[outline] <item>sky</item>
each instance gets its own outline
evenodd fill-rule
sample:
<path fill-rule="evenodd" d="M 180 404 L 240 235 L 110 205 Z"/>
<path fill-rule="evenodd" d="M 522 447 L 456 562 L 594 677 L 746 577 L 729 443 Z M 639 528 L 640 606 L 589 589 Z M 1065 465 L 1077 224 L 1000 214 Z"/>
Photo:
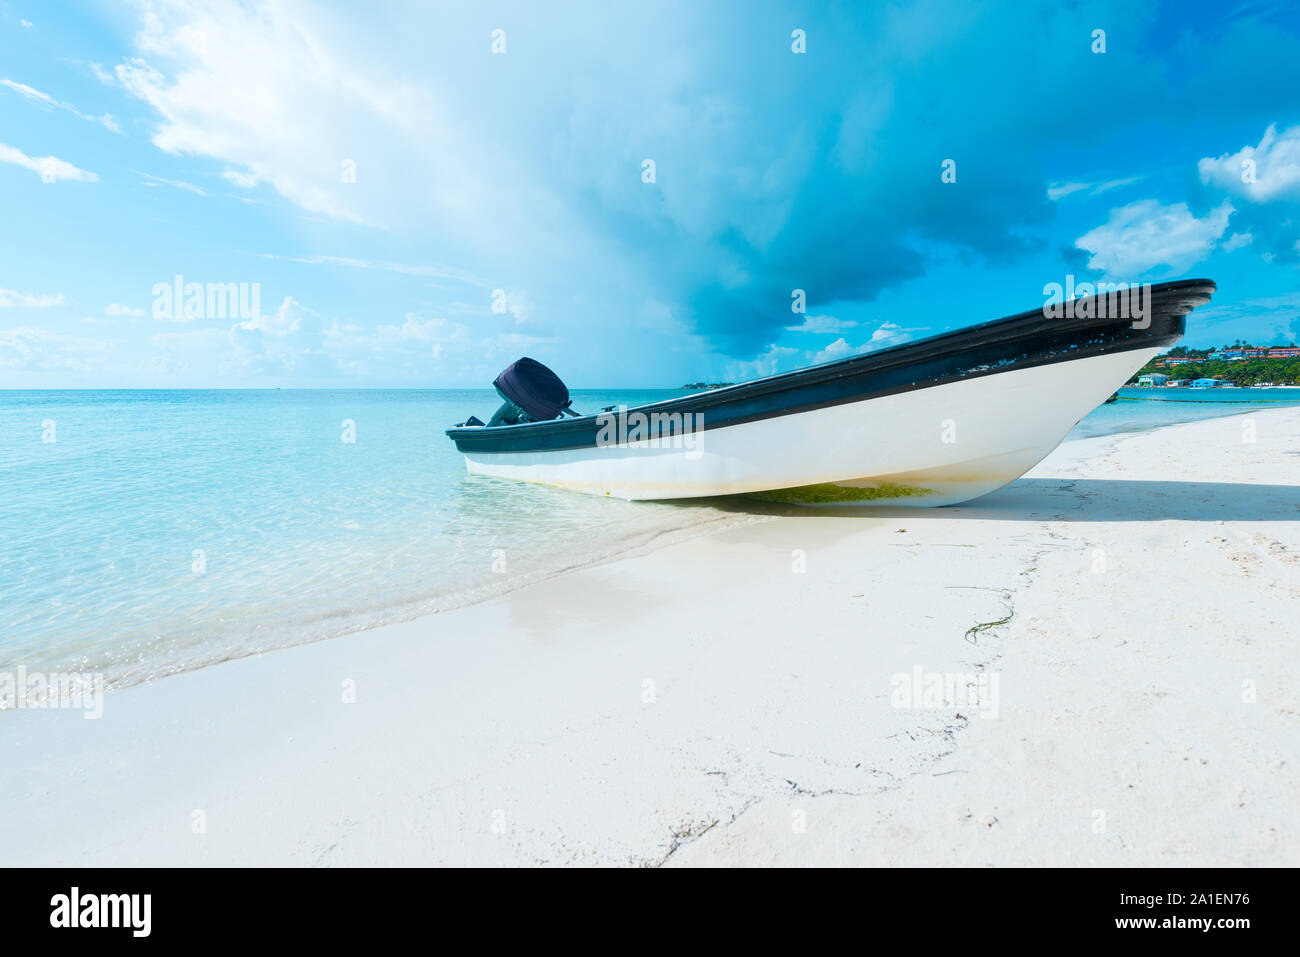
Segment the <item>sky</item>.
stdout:
<path fill-rule="evenodd" d="M 520 354 L 548 363 L 574 388 L 672 388 L 689 381 L 738 381 L 886 346 L 1041 306 L 1047 283 L 1213 278 L 1220 286 L 1213 303 L 1190 317 L 1186 346 L 1300 342 L 1300 10 L 1284 2 L 1015 4 L 950 2 L 365 3 L 175 0 L 67 3 L 0 0 L 0 388 L 482 387 Z"/>

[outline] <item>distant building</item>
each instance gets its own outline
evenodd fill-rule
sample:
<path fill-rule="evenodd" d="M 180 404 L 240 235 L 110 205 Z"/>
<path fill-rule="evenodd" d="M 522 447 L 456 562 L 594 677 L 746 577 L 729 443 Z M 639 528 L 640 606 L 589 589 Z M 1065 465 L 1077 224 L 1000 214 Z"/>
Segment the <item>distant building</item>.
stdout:
<path fill-rule="evenodd" d="M 1195 379 L 1191 384 L 1190 388 L 1213 388 L 1222 386 L 1223 380 L 1208 378 Z"/>
<path fill-rule="evenodd" d="M 1281 347 L 1279 348 L 1270 348 L 1267 354 L 1269 358 L 1288 357 L 1300 357 L 1300 347 Z"/>
<path fill-rule="evenodd" d="M 1210 359 L 1228 360 L 1266 357 L 1272 355 L 1272 350 L 1266 348 L 1246 346 L 1213 352 L 1209 355 Z M 1300 355 L 1300 348 L 1290 354 Z"/>
<path fill-rule="evenodd" d="M 1164 385 L 1169 377 L 1156 373 L 1140 376 L 1138 380 L 1138 385 L 1144 387 L 1159 387 Z"/>
<path fill-rule="evenodd" d="M 1165 364 L 1170 365 L 1174 365 L 1199 361 L 1199 360 L 1193 357 L 1170 357 L 1165 360 Z"/>
<path fill-rule="evenodd" d="M 1165 383 L 1165 387 L 1180 387 L 1185 385 L 1188 380 L 1182 379 L 1170 379 Z"/>

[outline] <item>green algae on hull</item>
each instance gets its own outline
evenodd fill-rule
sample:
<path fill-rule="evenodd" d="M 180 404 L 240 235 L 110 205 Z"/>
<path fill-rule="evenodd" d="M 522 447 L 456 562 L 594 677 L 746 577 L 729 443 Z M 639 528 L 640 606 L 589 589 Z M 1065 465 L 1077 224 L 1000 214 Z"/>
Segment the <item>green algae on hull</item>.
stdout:
<path fill-rule="evenodd" d="M 792 504 L 818 504 L 879 501 L 880 500 L 922 496 L 935 493 L 933 489 L 885 482 L 875 487 L 838 485 L 833 483 L 822 483 L 805 486 L 746 493 L 742 497 L 765 501 Z"/>

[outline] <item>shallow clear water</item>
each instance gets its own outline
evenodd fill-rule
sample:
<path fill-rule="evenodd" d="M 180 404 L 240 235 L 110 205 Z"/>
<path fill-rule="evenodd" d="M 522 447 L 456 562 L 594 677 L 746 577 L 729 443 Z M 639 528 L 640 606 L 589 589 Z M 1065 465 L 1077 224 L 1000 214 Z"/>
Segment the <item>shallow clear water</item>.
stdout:
<path fill-rule="evenodd" d="M 442 429 L 475 413 L 485 420 L 498 403 L 492 391 L 79 391 L 0 392 L 0 668 L 103 671 L 111 682 L 131 682 L 273 647 L 311 641 L 470 602 L 725 515 L 708 504 L 631 503 L 470 475 Z M 1144 429 L 1167 423 L 1244 411 L 1240 406 L 1123 401 L 1095 410 L 1071 437 Z M 681 395 L 677 392 L 575 392 L 575 406 L 584 411 Z M 355 442 L 344 442 L 345 419 L 355 424 Z"/>
<path fill-rule="evenodd" d="M 327 637 L 466 603 L 718 515 L 706 508 L 614 501 L 470 475 L 443 429 L 473 413 L 487 419 L 499 401 L 491 391 L 114 391 L 0 392 L 0 666 L 106 671 L 110 681 L 131 681 L 272 647 Z M 675 392 L 574 393 L 578 409 L 645 403 Z M 344 442 L 345 420 L 355 423 L 355 442 Z"/>
<path fill-rule="evenodd" d="M 1166 425 L 1250 412 L 1252 409 L 1300 405 L 1300 388 L 1250 389 L 1245 388 L 1193 390 L 1189 388 L 1162 389 L 1144 388 L 1126 388 L 1119 391 L 1120 401 L 1099 407 L 1082 420 L 1068 438 L 1072 439 L 1122 432 L 1142 431 Z"/>

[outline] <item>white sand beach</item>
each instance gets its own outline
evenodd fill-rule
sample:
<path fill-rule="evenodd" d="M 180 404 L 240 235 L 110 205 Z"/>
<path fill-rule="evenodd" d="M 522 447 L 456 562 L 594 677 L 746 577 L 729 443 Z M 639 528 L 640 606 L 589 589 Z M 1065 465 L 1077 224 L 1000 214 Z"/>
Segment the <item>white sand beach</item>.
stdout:
<path fill-rule="evenodd" d="M 1014 485 L 960 508 L 815 510 L 755 505 L 732 527 L 545 581 L 478 605 L 325 642 L 267 653 L 107 694 L 99 721 L 72 710 L 22 710 L 0 716 L 0 854 L 8 865 L 413 865 L 417 864 L 796 865 L 1300 865 L 1300 410 L 1284 408 L 1066 444 Z M 917 674 L 989 692 L 975 703 L 898 700 Z"/>

